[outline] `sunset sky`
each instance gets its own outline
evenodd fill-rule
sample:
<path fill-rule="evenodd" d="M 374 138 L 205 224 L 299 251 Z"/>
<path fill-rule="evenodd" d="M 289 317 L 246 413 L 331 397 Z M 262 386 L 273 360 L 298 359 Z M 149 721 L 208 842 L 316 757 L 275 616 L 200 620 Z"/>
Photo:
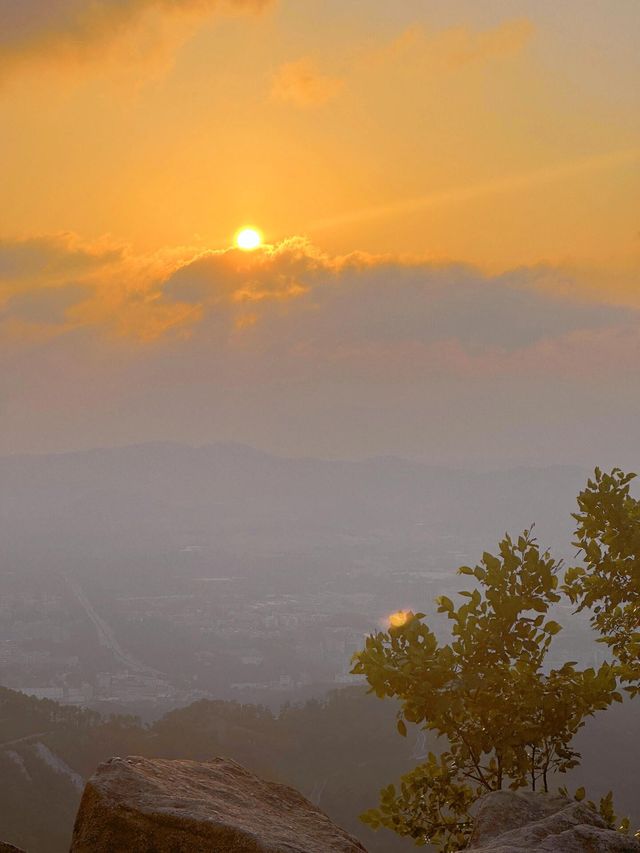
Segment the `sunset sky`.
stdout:
<path fill-rule="evenodd" d="M 640 2 L 634 0 L 120 0 L 0 0 L 0 453 L 55 451 L 156 440 L 241 441 L 278 453 L 330 456 L 407 455 L 434 463 L 477 466 L 566 463 L 636 465 L 640 428 Z M 260 229 L 265 245 L 247 253 L 234 246 L 234 234 L 245 225 Z"/>

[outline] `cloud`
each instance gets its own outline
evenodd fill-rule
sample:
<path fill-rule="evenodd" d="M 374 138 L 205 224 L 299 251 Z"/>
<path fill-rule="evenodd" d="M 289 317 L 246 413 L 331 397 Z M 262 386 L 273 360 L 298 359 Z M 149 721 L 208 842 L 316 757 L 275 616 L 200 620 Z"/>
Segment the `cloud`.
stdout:
<path fill-rule="evenodd" d="M 342 257 L 329 256 L 299 237 L 248 254 L 235 249 L 203 251 L 181 247 L 151 255 L 138 255 L 107 240 L 89 244 L 70 235 L 2 243 L 0 296 L 0 408 L 3 420 L 0 452 L 172 438 L 199 442 L 228 437 L 286 452 L 320 453 L 429 452 L 439 460 L 458 459 L 466 446 L 475 458 L 486 446 L 499 460 L 523 458 L 522 446 L 571 455 L 578 439 L 592 462 L 596 447 L 604 447 L 616 430 L 622 444 L 627 423 L 640 416 L 640 311 L 587 296 L 576 273 L 547 266 L 515 269 L 498 276 L 485 275 L 472 266 L 357 253 Z"/>
<path fill-rule="evenodd" d="M 54 288 L 35 288 L 21 292 L 9 298 L 5 307 L 5 313 L 29 324 L 54 325 L 60 325 L 65 323 L 69 309 L 90 298 L 91 291 L 85 286 L 77 284 L 64 284 Z"/>
<path fill-rule="evenodd" d="M 49 60 L 88 60 L 96 57 L 96 48 L 107 46 L 120 39 L 150 14 L 206 15 L 216 11 L 231 10 L 257 12 L 269 4 L 272 0 L 89 0 L 0 0 L 0 73 L 26 62 Z"/>
<path fill-rule="evenodd" d="M 413 71 L 418 70 L 418 80 L 444 72 L 506 58 L 519 54 L 535 32 L 534 24 L 528 19 L 506 20 L 495 27 L 484 30 L 475 30 L 468 27 L 455 27 L 432 32 L 421 26 L 412 26 L 390 42 L 363 50 L 354 50 L 340 76 L 332 76 L 320 71 L 309 56 L 282 64 L 273 75 L 270 94 L 271 99 L 304 108 L 323 104 L 336 97 L 354 75 L 377 68 L 389 68 L 395 65 L 409 67 Z"/>
<path fill-rule="evenodd" d="M 466 26 L 457 26 L 433 32 L 421 25 L 411 26 L 392 41 L 367 53 L 365 59 L 367 65 L 385 65 L 391 63 L 402 63 L 418 58 L 422 64 L 433 69 L 455 69 L 474 64 L 479 64 L 510 57 L 520 53 L 536 32 L 532 21 L 526 18 L 506 20 L 491 28 L 479 30 Z"/>
<path fill-rule="evenodd" d="M 338 357 L 363 364 L 376 351 L 382 358 L 409 352 L 422 359 L 456 371 L 473 363 L 496 370 L 511 363 L 524 366 L 523 354 L 558 352 L 569 342 L 572 349 L 581 336 L 601 336 L 609 330 L 636 329 L 640 313 L 624 306 L 611 305 L 581 296 L 570 272 L 547 267 L 520 269 L 491 277 L 470 266 L 356 254 L 331 258 L 300 237 L 250 253 L 234 249 L 199 252 L 186 248 L 151 256 L 134 256 L 127 248 L 104 241 L 87 245 L 71 234 L 0 243 L 0 294 L 4 303 L 4 323 L 29 321 L 60 335 L 85 327 L 108 337 L 161 343 L 167 338 L 207 341 L 213 347 L 233 349 L 238 340 L 244 350 L 279 352 L 284 364 L 291 353 L 305 352 L 332 366 Z"/>
<path fill-rule="evenodd" d="M 115 334 L 126 334 L 126 329 L 136 327 L 138 337 L 161 335 L 162 316 L 168 313 L 160 306 L 154 306 L 153 317 L 149 316 L 149 304 L 153 299 L 149 284 L 174 269 L 180 258 L 179 250 L 160 253 L 154 256 L 133 256 L 126 246 L 114 243 L 107 238 L 92 242 L 83 241 L 74 234 L 62 233 L 14 240 L 0 240 L 0 336 L 18 345 L 64 334 L 81 327 L 107 330 Z M 165 316 L 164 325 L 171 325 L 173 320 Z"/>
<path fill-rule="evenodd" d="M 323 256 L 302 241 L 293 240 L 255 255 L 240 255 L 235 252 L 209 253 L 180 268 L 161 284 L 162 299 L 199 306 L 205 331 L 209 322 L 225 316 L 230 327 L 236 326 L 243 315 L 250 312 L 259 328 L 251 333 L 257 336 L 265 335 L 300 346 L 312 344 L 325 353 L 336 352 L 340 347 L 353 351 L 362 346 L 369 352 L 372 347 L 391 348 L 400 344 L 424 348 L 453 342 L 471 356 L 489 352 L 512 353 L 577 332 L 625 324 L 629 318 L 628 309 L 551 295 L 546 272 L 544 291 L 535 286 L 543 271 L 518 270 L 499 277 L 486 277 L 474 268 L 452 264 L 414 263 L 355 254 L 342 259 Z"/>
<path fill-rule="evenodd" d="M 29 281 L 34 278 L 44 280 L 51 284 L 70 275 L 87 273 L 95 269 L 100 269 L 122 259 L 123 249 L 103 243 L 83 243 L 76 235 L 68 233 L 31 237 L 20 240 L 0 240 L 0 287 L 6 286 L 11 282 Z"/>
<path fill-rule="evenodd" d="M 495 27 L 484 31 L 473 32 L 465 28 L 454 28 L 447 31 L 441 39 L 441 49 L 443 57 L 454 67 L 506 57 L 518 54 L 531 39 L 535 31 L 533 23 L 526 18 L 506 21 Z"/>
<path fill-rule="evenodd" d="M 321 73 L 310 58 L 303 58 L 296 61 L 285 63 L 276 72 L 273 78 L 271 90 L 271 98 L 276 101 L 290 103 L 300 107 L 307 107 L 321 105 L 335 97 L 343 87 L 344 80 Z"/>

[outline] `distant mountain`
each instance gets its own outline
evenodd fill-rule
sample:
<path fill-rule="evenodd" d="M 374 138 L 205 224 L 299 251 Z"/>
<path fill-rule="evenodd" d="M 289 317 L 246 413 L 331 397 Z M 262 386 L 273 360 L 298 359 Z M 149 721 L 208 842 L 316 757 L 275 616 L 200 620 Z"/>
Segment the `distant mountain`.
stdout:
<path fill-rule="evenodd" d="M 574 467 L 524 468 L 484 473 L 437 468 L 398 458 L 374 458 L 361 461 L 281 458 L 237 444 L 218 444 L 197 448 L 168 443 L 50 455 L 0 457 L 0 539 L 5 568 L 75 570 L 86 574 L 137 556 L 144 562 L 177 554 L 189 554 L 190 570 L 198 571 L 198 555 L 223 555 L 225 563 L 238 573 L 252 571 L 252 560 L 272 556 L 296 562 L 302 554 L 310 567 L 368 567 L 369 571 L 433 569 L 446 570 L 492 546 L 505 529 L 517 532 L 534 522 L 543 542 L 566 548 L 575 498 L 588 473 Z"/>

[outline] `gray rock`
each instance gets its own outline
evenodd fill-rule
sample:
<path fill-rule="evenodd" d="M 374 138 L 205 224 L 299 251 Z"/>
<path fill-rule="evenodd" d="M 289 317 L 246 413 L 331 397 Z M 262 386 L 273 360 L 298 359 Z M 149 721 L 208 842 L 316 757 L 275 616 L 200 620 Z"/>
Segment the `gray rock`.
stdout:
<path fill-rule="evenodd" d="M 536 850 L 542 853 L 640 853 L 640 844 L 632 838 L 607 828 L 601 817 L 587 805 L 558 796 L 528 792 L 498 791 L 485 796 L 476 806 L 474 828 L 468 853 L 529 853 Z"/>
<path fill-rule="evenodd" d="M 114 759 L 100 766 L 85 788 L 76 821 L 71 849 L 72 853 L 110 853 L 120 851 L 131 853 L 299 853 L 363 853 L 364 849 L 357 840 L 332 823 L 328 817 L 292 788 L 262 780 L 232 761 L 220 758 L 205 763 L 132 757 L 125 759 Z"/>

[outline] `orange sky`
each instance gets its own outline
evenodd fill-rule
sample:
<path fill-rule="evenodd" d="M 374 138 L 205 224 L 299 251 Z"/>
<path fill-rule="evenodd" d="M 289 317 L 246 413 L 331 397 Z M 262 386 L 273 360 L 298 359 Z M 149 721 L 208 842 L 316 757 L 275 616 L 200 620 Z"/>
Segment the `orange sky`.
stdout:
<path fill-rule="evenodd" d="M 366 0 L 227 0 L 99 0 L 89 11 L 80 0 L 0 0 L 0 346 L 8 359 L 38 375 L 53 346 L 66 370 L 73 335 L 91 349 L 133 347 L 159 358 L 150 384 L 163 383 L 167 347 L 180 346 L 193 357 L 203 332 L 224 338 L 226 372 L 245 383 L 278 329 L 291 343 L 268 382 L 292 376 L 313 352 L 316 366 L 303 380 L 322 384 L 340 359 L 344 378 L 360 389 L 392 366 L 412 377 L 418 397 L 430 382 L 533 376 L 583 376 L 585 365 L 611 372 L 635 359 L 638 345 L 627 327 L 639 305 L 640 235 L 640 7 L 635 0 L 563 0 L 443 0 L 439 2 Z M 21 418 L 56 404 L 7 380 L 4 450 L 107 442 L 114 429 L 97 403 L 89 427 L 64 432 L 64 417 L 55 437 L 20 433 Z M 515 301 L 541 318 L 538 332 L 517 348 L 499 335 L 490 346 L 496 305 Z M 426 415 L 406 401 L 393 403 L 413 424 L 406 434 L 387 423 L 367 450 L 422 453 L 418 433 Z M 358 328 L 337 336 L 344 305 L 326 296 L 326 288 L 354 286 L 364 304 L 389 301 Z M 197 441 L 228 437 L 253 410 L 239 406 L 235 420 L 206 416 L 203 428 L 166 421 L 166 435 Z M 401 310 L 444 312 L 433 277 L 445 276 L 447 309 L 442 337 L 414 329 Z M 274 248 L 240 258 L 237 252 L 219 255 L 245 222 L 258 225 Z M 549 330 L 523 290 L 555 312 L 558 300 L 575 299 L 575 315 L 590 319 Z M 344 440 L 296 442 L 294 451 L 357 452 L 355 414 L 345 412 Z M 276 415 L 270 415 L 263 436 L 248 429 L 246 440 L 285 450 Z M 142 440 L 148 431 L 143 418 L 125 416 L 115 440 Z M 175 284 L 209 257 L 214 265 L 180 291 Z M 477 304 L 458 280 L 470 278 L 491 293 Z M 415 305 L 400 282 L 423 276 L 421 301 Z M 116 374 L 102 378 L 104 395 L 120 387 Z M 457 459 L 442 422 L 442 452 Z M 313 421 L 317 401 L 309 400 L 300 424 Z M 606 312 L 617 306 L 630 312 L 624 321 Z M 198 361 L 192 368 L 204 383 L 207 369 Z M 557 385 L 545 406 L 556 406 L 561 394 Z M 518 328 L 516 308 L 503 319 Z M 474 316 L 487 334 L 469 330 Z M 505 287 L 505 298 L 495 303 L 496 286 Z M 358 411 L 373 407 L 374 390 Z M 384 300 L 376 282 L 386 276 Z M 65 377 L 55 374 L 65 399 Z M 583 305 L 603 312 L 595 319 Z"/>
<path fill-rule="evenodd" d="M 184 15 L 163 13 L 161 3 L 137 3 L 145 9 L 112 29 L 101 19 L 76 46 L 55 32 L 8 46 L 0 57 L 2 200 L 5 236 L 70 230 L 92 240 L 106 232 L 143 250 L 190 243 L 221 247 L 244 219 L 258 221 L 273 239 L 304 233 L 330 251 L 399 252 L 465 260 L 496 268 L 537 261 L 630 265 L 639 257 L 640 133 L 639 63 L 630 50 L 639 28 L 637 3 L 618 2 L 605 34 L 595 11 L 588 29 L 579 2 L 554 14 L 547 3 L 486 3 L 486 16 L 469 15 L 467 3 L 413 4 L 416 14 L 388 14 L 383 24 L 371 13 L 383 0 L 355 4 L 348 15 L 336 3 L 283 1 L 253 13 L 229 15 L 211 3 L 187 3 Z"/>

